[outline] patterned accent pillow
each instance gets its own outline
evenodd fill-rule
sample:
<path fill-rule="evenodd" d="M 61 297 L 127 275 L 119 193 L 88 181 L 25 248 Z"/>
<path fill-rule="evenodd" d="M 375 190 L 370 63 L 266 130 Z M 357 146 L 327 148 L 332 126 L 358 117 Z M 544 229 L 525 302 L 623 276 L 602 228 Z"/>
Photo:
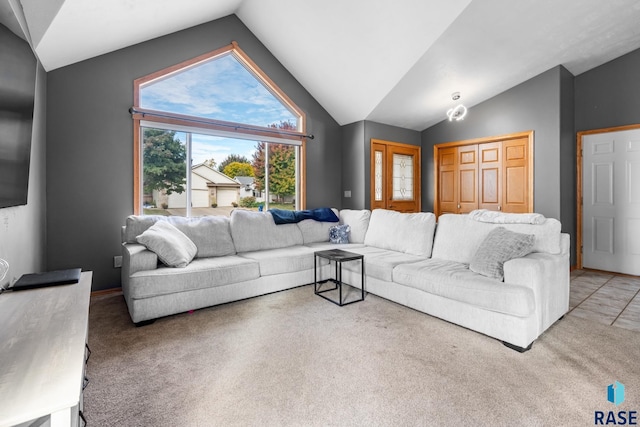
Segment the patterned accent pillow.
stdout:
<path fill-rule="evenodd" d="M 469 266 L 470 270 L 488 277 L 494 278 L 503 281 L 504 277 L 503 265 L 508 260 L 525 256 L 531 252 L 533 248 L 535 240 L 535 236 L 531 234 L 518 233 L 510 231 L 503 227 L 497 227 L 489 233 L 480 245 Z"/>
<path fill-rule="evenodd" d="M 344 225 L 340 225 L 332 226 L 329 230 L 329 242 L 336 244 L 344 244 L 349 243 L 350 226 L 346 224 L 342 224 Z"/>
<path fill-rule="evenodd" d="M 161 262 L 170 267 L 175 267 L 184 268 L 192 261 L 197 252 L 197 247 L 184 233 L 171 224 L 165 221 L 158 221 L 136 238 L 139 243 L 144 245 L 151 251 L 156 253 Z"/>

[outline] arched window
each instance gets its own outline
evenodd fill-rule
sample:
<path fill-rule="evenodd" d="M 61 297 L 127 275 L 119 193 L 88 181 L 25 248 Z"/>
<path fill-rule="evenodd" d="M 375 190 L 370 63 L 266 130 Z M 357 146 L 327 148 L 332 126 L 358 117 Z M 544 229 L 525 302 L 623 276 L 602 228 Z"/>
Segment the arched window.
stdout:
<path fill-rule="evenodd" d="M 233 207 L 267 208 L 276 204 L 278 208 L 300 209 L 304 207 L 303 179 L 304 173 L 305 115 L 245 54 L 233 41 L 229 46 L 135 80 L 134 85 L 134 105 L 131 110 L 134 123 L 134 213 L 171 214 L 191 216 L 228 213 Z"/>

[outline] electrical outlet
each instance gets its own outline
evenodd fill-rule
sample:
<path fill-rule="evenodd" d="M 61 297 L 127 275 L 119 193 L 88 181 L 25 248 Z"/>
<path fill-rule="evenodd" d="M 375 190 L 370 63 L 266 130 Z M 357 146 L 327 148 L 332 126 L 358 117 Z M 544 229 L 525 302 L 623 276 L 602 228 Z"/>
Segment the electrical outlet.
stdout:
<path fill-rule="evenodd" d="M 114 267 L 114 268 L 118 268 L 122 267 L 122 256 L 114 256 L 114 261 L 113 259 Z"/>

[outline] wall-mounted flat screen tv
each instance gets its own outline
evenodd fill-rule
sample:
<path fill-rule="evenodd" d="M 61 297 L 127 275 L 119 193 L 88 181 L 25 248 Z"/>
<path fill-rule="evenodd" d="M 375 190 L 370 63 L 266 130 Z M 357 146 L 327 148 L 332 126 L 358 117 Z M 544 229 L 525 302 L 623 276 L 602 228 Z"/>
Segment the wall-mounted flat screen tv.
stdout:
<path fill-rule="evenodd" d="M 6 27 L 0 23 L 0 208 L 27 204 L 27 200 L 33 119 L 37 62 L 29 44 Z"/>

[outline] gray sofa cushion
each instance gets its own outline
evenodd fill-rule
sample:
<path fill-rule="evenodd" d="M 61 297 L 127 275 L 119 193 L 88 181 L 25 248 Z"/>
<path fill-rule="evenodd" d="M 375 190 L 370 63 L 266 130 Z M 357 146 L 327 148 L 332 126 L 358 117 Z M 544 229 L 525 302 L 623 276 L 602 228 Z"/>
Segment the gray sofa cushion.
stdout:
<path fill-rule="evenodd" d="M 490 232 L 481 244 L 471 261 L 469 266 L 470 270 L 488 277 L 502 281 L 504 278 L 503 266 L 505 262 L 511 259 L 522 257 L 530 253 L 533 247 L 535 237 L 530 234 L 526 234 L 518 233 L 507 230 L 503 227 L 497 227 Z"/>
<path fill-rule="evenodd" d="M 371 214 L 371 210 L 358 210 L 344 209 L 340 211 L 340 223 L 345 224 L 350 226 L 349 243 L 364 243 L 365 236 L 369 225 Z"/>
<path fill-rule="evenodd" d="M 301 232 L 303 239 L 303 245 L 320 242 L 325 242 L 329 240 L 329 229 L 337 224 L 336 222 L 322 222 L 311 219 L 307 219 L 296 223 Z M 331 210 L 338 216 L 339 212 L 335 209 Z"/>
<path fill-rule="evenodd" d="M 241 253 L 239 256 L 258 262 L 260 267 L 260 275 L 265 276 L 309 270 L 313 270 L 314 266 L 314 249 L 304 246 L 294 246 L 290 247 L 269 250 Z"/>
<path fill-rule="evenodd" d="M 193 290 L 227 285 L 260 278 L 259 266 L 257 262 L 237 256 L 232 256 L 195 259 L 186 267 L 181 269 L 162 267 L 157 269 L 137 272 L 132 275 L 129 280 L 129 297 L 134 299 L 147 298 L 159 295 L 163 295 Z"/>
<path fill-rule="evenodd" d="M 365 275 L 389 282 L 393 281 L 393 269 L 400 264 L 417 262 L 425 259 L 424 258 L 395 251 L 373 247 L 366 246 L 361 248 L 344 249 L 348 251 L 364 255 Z M 347 262 L 343 263 L 343 268 L 352 271 L 360 272 L 360 262 Z"/>
<path fill-rule="evenodd" d="M 267 212 L 258 212 L 238 209 L 232 210 L 230 222 L 231 233 L 235 247 L 238 253 L 281 248 L 303 244 L 303 236 L 297 224 L 288 224 L 276 225 L 272 215 Z"/>
<path fill-rule="evenodd" d="M 444 214 L 439 217 L 434 241 L 432 257 L 469 264 L 482 242 L 492 229 L 501 226 L 511 231 L 520 233 L 531 234 L 535 236 L 534 246 L 531 252 L 541 252 L 553 254 L 561 253 L 561 224 L 557 219 L 547 218 L 545 222 L 539 225 L 525 224 L 493 224 L 473 220 L 465 214 Z"/>
<path fill-rule="evenodd" d="M 399 284 L 425 291 L 429 293 L 465 303 L 492 311 L 520 317 L 529 317 L 535 310 L 535 300 L 533 290 L 527 287 L 502 282 L 481 275 L 470 270 L 465 264 L 439 259 L 429 259 L 414 263 L 398 265 L 393 272 L 394 281 Z"/>
<path fill-rule="evenodd" d="M 381 209 L 375 209 L 372 213 L 367 232 L 364 241 L 366 245 L 405 253 L 420 256 L 427 258 L 431 256 L 433 239 L 436 223 L 434 214 L 429 212 L 413 213 L 402 213 L 394 211 Z"/>
<path fill-rule="evenodd" d="M 235 254 L 236 250 L 231 236 L 230 221 L 229 217 L 217 216 L 189 217 L 173 216 L 160 216 L 156 215 L 138 216 L 131 215 L 127 218 L 124 239 L 125 243 L 136 243 L 136 237 L 142 233 L 158 221 L 164 221 L 170 223 L 185 234 L 195 244 L 198 249 L 197 258 L 202 258 L 214 256 L 222 256 Z"/>
<path fill-rule="evenodd" d="M 183 268 L 187 266 L 195 256 L 198 250 L 195 244 L 183 233 L 175 227 L 167 222 L 163 221 L 158 221 L 136 238 L 139 243 L 144 245 L 151 251 L 156 253 L 161 262 L 170 267 L 176 267 Z"/>

